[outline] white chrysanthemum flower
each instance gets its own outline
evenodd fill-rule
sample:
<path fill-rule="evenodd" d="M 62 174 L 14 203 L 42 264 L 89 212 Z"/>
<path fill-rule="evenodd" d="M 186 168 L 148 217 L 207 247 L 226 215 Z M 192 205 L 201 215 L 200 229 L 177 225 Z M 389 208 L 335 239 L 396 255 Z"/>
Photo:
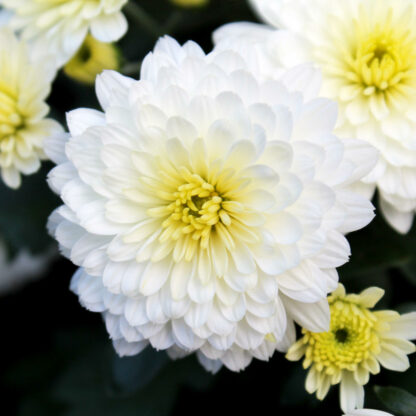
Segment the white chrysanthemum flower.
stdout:
<path fill-rule="evenodd" d="M 352 411 L 351 411 L 344 415 L 345 416 L 393 416 L 392 414 L 382 411 L 378 410 L 368 409 L 357 409 Z"/>
<path fill-rule="evenodd" d="M 208 369 L 215 370 L 222 363 L 232 370 L 241 370 L 255 357 L 266 361 L 277 347 L 286 348 L 294 339 L 293 319 L 313 330 L 321 330 L 330 324 L 326 294 L 337 287 L 337 268 L 348 260 L 350 249 L 343 233 L 364 227 L 373 217 L 373 207 L 368 200 L 351 192 L 349 186 L 368 172 L 374 166 L 377 156 L 375 150 L 364 142 L 353 140 L 344 143 L 332 134 L 337 118 L 336 104 L 326 99 L 302 99 L 302 93 L 290 91 L 308 84 L 308 95 L 319 88 L 315 72 L 308 67 L 295 68 L 278 81 L 263 82 L 247 70 L 247 62 L 233 51 L 215 51 L 207 55 L 192 41 L 181 48 L 172 38 L 163 38 L 143 62 L 140 82 L 108 70 L 96 80 L 97 94 L 104 113 L 80 108 L 68 114 L 70 136 L 63 152 L 52 139 L 48 146 L 48 154 L 58 165 L 50 174 L 49 183 L 65 203 L 51 216 L 50 225 L 66 256 L 82 268 L 73 277 L 72 288 L 86 308 L 104 314 L 108 330 L 120 355 L 137 354 L 149 343 L 156 349 L 168 349 L 173 357 L 199 351 L 199 358 Z"/>
<path fill-rule="evenodd" d="M 119 40 L 125 33 L 127 29 L 127 20 L 121 12 L 122 7 L 126 4 L 128 0 L 0 0 L 0 5 L 15 13 L 10 24 L 14 29 L 21 31 L 23 39 L 38 42 L 51 53 L 55 55 L 58 65 L 62 65 L 70 59 L 80 47 L 89 31 L 93 37 L 102 42 L 111 42 Z"/>
<path fill-rule="evenodd" d="M 51 260 L 56 256 L 57 252 L 56 248 L 52 248 L 41 254 L 34 255 L 25 250 L 20 251 L 11 261 L 8 257 L 8 254 L 5 245 L 0 238 L 0 295 L 6 294 L 18 289 L 30 281 L 38 277 L 44 273 Z"/>
<path fill-rule="evenodd" d="M 10 187 L 17 188 L 21 185 L 21 173 L 28 175 L 34 173 L 40 168 L 40 160 L 47 158 L 43 150 L 44 139 L 62 130 L 61 126 L 53 120 L 45 118 L 50 109 L 45 102 L 51 88 L 51 84 L 56 72 L 55 68 L 38 48 L 29 48 L 25 42 L 19 40 L 9 30 L 2 28 L 0 33 L 0 167 L 2 180 Z"/>
<path fill-rule="evenodd" d="M 378 189 L 383 213 L 387 220 L 397 231 L 405 233 L 410 229 L 416 207 L 416 101 L 415 97 L 416 79 L 416 9 L 413 1 L 409 0 L 251 0 L 259 14 L 271 27 L 245 23 L 232 24 L 220 29 L 215 35 L 216 41 L 239 44 L 243 41 L 254 45 L 266 75 L 272 75 L 279 72 L 282 66 L 290 67 L 303 62 L 314 62 L 323 72 L 323 95 L 339 102 L 340 115 L 336 131 L 337 135 L 354 137 L 368 141 L 380 151 L 381 157 L 374 171 L 362 181 L 361 190 L 370 197 Z"/>

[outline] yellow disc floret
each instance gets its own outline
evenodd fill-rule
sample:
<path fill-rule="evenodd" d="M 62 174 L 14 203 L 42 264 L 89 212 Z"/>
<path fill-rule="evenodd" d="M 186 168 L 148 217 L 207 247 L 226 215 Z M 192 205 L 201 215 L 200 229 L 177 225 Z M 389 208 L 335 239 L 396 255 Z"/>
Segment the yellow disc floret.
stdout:
<path fill-rule="evenodd" d="M 346 13 L 342 23 L 338 26 L 331 25 L 328 35 L 328 44 L 326 48 L 317 47 L 315 54 L 328 80 L 336 81 L 336 90 L 329 89 L 335 94 L 340 94 L 341 101 L 346 102 L 357 99 L 372 100 L 373 104 L 373 110 L 378 114 L 388 112 L 388 108 L 397 104 L 397 100 L 409 99 L 416 85 L 416 34 L 411 17 L 413 13 L 410 9 L 399 13 L 393 4 L 387 4 L 381 0 L 379 6 L 373 8 L 368 4 L 361 4 L 355 14 Z"/>
<path fill-rule="evenodd" d="M 377 354 L 380 350 L 380 342 L 375 330 L 377 319 L 372 312 L 350 301 L 336 299 L 331 304 L 331 324 L 329 332 L 319 333 L 313 333 L 304 330 L 305 339 L 304 340 L 308 345 L 305 355 L 304 367 L 307 368 L 314 363 L 318 371 L 323 371 L 329 375 L 339 374 L 340 370 L 356 371 L 359 364 L 367 360 L 371 353 Z"/>
<path fill-rule="evenodd" d="M 231 224 L 231 219 L 226 209 L 227 203 L 218 193 L 213 185 L 207 182 L 199 174 L 192 174 L 184 166 L 178 169 L 185 182 L 177 187 L 177 190 L 170 195 L 164 196 L 168 199 L 172 199 L 171 203 L 162 207 L 148 210 L 151 216 L 167 216 L 162 225 L 164 230 L 160 237 L 160 241 L 163 242 L 169 239 L 178 240 L 181 236 L 189 234 L 194 241 L 200 241 L 202 247 L 207 249 L 211 228 L 220 222 L 227 227 Z M 232 204 L 227 204 L 232 209 Z M 189 253 L 190 258 L 193 253 Z"/>
<path fill-rule="evenodd" d="M 400 84 L 405 84 L 414 79 L 416 66 L 416 53 L 415 38 L 406 26 L 397 25 L 392 23 L 392 11 L 390 7 L 383 20 L 375 23 L 374 27 L 367 27 L 365 16 L 357 28 L 356 49 L 355 57 L 354 54 L 350 63 L 351 69 L 355 72 L 357 82 L 363 86 L 365 95 L 386 91 L 390 88 L 396 87 Z"/>

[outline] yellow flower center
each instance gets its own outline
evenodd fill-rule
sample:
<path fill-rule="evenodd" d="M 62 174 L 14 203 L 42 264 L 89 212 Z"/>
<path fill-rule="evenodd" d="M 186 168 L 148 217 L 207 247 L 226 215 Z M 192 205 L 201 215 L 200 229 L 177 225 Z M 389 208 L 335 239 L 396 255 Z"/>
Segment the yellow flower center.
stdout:
<path fill-rule="evenodd" d="M 361 6 L 356 17 L 351 17 L 352 21 L 345 22 L 345 26 L 341 27 L 332 25 L 332 29 L 328 35 L 332 44 L 329 50 L 322 48 L 318 48 L 317 54 L 325 62 L 323 67 L 329 76 L 341 79 L 345 84 L 355 88 L 358 87 L 364 96 L 378 95 L 387 99 L 397 97 L 397 94 L 404 94 L 405 88 L 416 84 L 416 31 L 410 19 L 413 12 L 411 9 L 402 11 L 395 15 L 392 7 L 386 9 L 383 2 L 373 14 Z"/>
<path fill-rule="evenodd" d="M 323 371 L 329 375 L 335 374 L 340 370 L 356 371 L 358 365 L 367 359 L 371 353 L 377 353 L 380 349 L 378 336 L 374 329 L 377 319 L 369 310 L 349 301 L 340 300 L 336 300 L 330 305 L 331 313 L 331 320 L 330 331 L 322 333 L 314 333 L 303 330 L 305 335 L 304 340 L 308 345 L 305 355 L 304 367 L 309 367 L 312 363 L 318 371 Z"/>
<path fill-rule="evenodd" d="M 227 204 L 217 192 L 213 185 L 205 181 L 202 177 L 197 174 L 191 174 L 186 168 L 182 167 L 179 170 L 186 182 L 178 187 L 176 192 L 172 193 L 173 202 L 162 209 L 170 216 L 161 224 L 165 229 L 160 238 L 162 242 L 171 238 L 176 241 L 183 235 L 190 234 L 192 239 L 196 241 L 200 241 L 202 247 L 207 249 L 211 230 L 219 222 L 226 226 L 231 225 L 231 219 L 226 209 Z"/>
<path fill-rule="evenodd" d="M 252 181 L 245 176 L 241 176 L 232 168 L 222 168 L 219 163 L 214 163 L 210 168 L 199 166 L 199 169 L 194 169 L 189 166 L 177 166 L 171 165 L 165 161 L 159 159 L 160 165 L 156 168 L 160 179 L 152 179 L 141 176 L 141 188 L 140 193 L 136 195 L 136 191 L 125 190 L 127 198 L 138 201 L 145 192 L 151 198 L 145 212 L 152 220 L 151 224 L 157 224 L 158 236 L 158 241 L 166 252 L 173 250 L 173 257 L 176 262 L 183 260 L 190 262 L 195 255 L 214 256 L 224 258 L 226 252 L 232 252 L 237 246 L 243 244 L 250 245 L 259 243 L 260 236 L 258 227 L 252 227 L 251 224 L 262 224 L 264 220 L 263 214 L 252 210 L 247 204 L 246 198 L 250 199 L 250 194 L 253 190 Z M 136 236 L 134 231 L 131 236 L 125 236 L 125 242 L 136 242 Z"/>
<path fill-rule="evenodd" d="M 10 150 L 9 147 L 13 145 L 15 132 L 23 126 L 24 122 L 24 118 L 18 109 L 17 96 L 11 87 L 7 83 L 0 81 L 0 152 Z"/>
<path fill-rule="evenodd" d="M 382 92 L 401 83 L 406 83 L 413 76 L 416 60 L 416 48 L 413 39 L 407 31 L 398 30 L 394 30 L 377 25 L 376 30 L 368 36 L 363 36 L 363 39 L 359 39 L 356 52 L 349 63 L 355 74 L 355 80 L 364 87 L 364 95 L 370 95 L 378 92 Z"/>

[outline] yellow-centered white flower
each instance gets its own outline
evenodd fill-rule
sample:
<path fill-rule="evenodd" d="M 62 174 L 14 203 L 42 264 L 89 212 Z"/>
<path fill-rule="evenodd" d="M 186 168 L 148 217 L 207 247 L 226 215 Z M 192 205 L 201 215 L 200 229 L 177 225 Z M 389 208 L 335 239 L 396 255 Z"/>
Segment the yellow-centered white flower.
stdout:
<path fill-rule="evenodd" d="M 294 338 L 293 319 L 313 330 L 322 330 L 330 323 L 326 294 L 337 286 L 336 268 L 347 261 L 350 249 L 343 233 L 363 227 L 373 218 L 373 208 L 369 201 L 350 191 L 349 186 L 370 171 L 376 160 L 376 151 L 364 142 L 351 140 L 345 144 L 331 133 L 338 113 L 332 101 L 313 97 L 320 85 L 315 72 L 308 66 L 290 70 L 279 81 L 265 82 L 248 69 L 248 64 L 237 52 L 216 50 L 207 55 L 193 42 L 180 47 L 172 38 L 163 38 L 143 62 L 140 82 L 106 70 L 97 80 L 97 94 L 104 112 L 82 109 L 68 113 L 70 136 L 63 152 L 51 139 L 47 153 L 59 164 L 50 174 L 50 185 L 66 203 L 51 216 L 50 226 L 65 254 L 81 268 L 73 278 L 72 289 L 88 309 L 104 313 L 107 327 L 119 355 L 136 354 L 148 344 L 177 356 L 197 351 L 201 362 L 213 371 L 223 364 L 235 371 L 245 368 L 254 356 L 267 361 L 276 348 L 285 349 Z"/>
<path fill-rule="evenodd" d="M 128 0 L 0 0 L 0 4 L 10 11 L 14 13 L 10 23 L 11 27 L 21 32 L 23 39 L 37 42 L 54 56 L 59 66 L 65 64 L 76 52 L 82 44 L 88 32 L 96 39 L 103 42 L 111 42 L 119 40 L 125 33 L 127 29 L 127 20 L 121 12 L 122 7 L 126 4 Z"/>
<path fill-rule="evenodd" d="M 380 151 L 380 160 L 373 172 L 363 180 L 361 191 L 370 196 L 377 189 L 379 193 L 381 209 L 388 222 L 399 232 L 405 233 L 410 229 L 416 207 L 416 12 L 414 1 L 409 0 L 345 0 L 341 1 L 323 0 L 251 0 L 258 13 L 271 27 L 241 23 L 222 28 L 215 35 L 217 42 L 233 38 L 241 44 L 241 39 L 255 46 L 261 57 L 265 73 L 270 76 L 279 71 L 282 66 L 290 66 L 304 62 L 313 62 L 321 69 L 323 76 L 322 94 L 338 102 L 340 115 L 335 133 L 343 137 L 354 137 L 368 141 Z"/>
<path fill-rule="evenodd" d="M 54 66 L 50 67 L 43 53 L 38 49 L 28 47 L 24 41 L 18 40 L 12 32 L 6 29 L 0 29 L 0 166 L 1 176 L 5 184 L 12 188 L 18 188 L 21 183 L 21 174 L 32 174 L 39 169 L 41 160 L 46 158 L 43 148 L 44 139 L 62 130 L 59 124 L 53 120 L 44 117 L 50 112 L 45 100 L 49 94 L 55 71 Z"/>
<path fill-rule="evenodd" d="M 364 385 L 368 383 L 370 374 L 379 374 L 381 366 L 394 371 L 406 371 L 410 365 L 407 355 L 416 352 L 415 345 L 408 340 L 416 339 L 416 312 L 401 315 L 395 311 L 389 310 L 373 311 L 372 309 L 385 293 L 382 289 L 374 287 L 369 288 L 358 294 L 346 294 L 344 286 L 340 284 L 338 288 L 329 297 L 331 316 L 330 330 L 322 333 L 313 333 L 303 328 L 301 339 L 291 346 L 286 356 L 290 360 L 298 360 L 304 357 L 303 367 L 309 370 L 306 380 L 306 390 L 310 393 L 316 393 L 318 399 L 323 400 L 332 385 L 340 384 L 340 397 L 341 407 L 344 412 L 352 411 L 357 408 L 362 408 L 364 404 Z"/>

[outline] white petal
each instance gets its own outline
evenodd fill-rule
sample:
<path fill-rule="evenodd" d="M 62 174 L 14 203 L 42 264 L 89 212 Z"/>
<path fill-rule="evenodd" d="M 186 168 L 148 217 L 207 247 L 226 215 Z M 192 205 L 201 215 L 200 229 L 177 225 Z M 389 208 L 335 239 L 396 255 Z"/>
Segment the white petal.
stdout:
<path fill-rule="evenodd" d="M 91 34 L 97 39 L 102 42 L 110 42 L 119 40 L 123 36 L 127 30 L 127 20 L 121 12 L 108 15 L 103 15 L 98 18 L 94 19 L 91 23 Z"/>

